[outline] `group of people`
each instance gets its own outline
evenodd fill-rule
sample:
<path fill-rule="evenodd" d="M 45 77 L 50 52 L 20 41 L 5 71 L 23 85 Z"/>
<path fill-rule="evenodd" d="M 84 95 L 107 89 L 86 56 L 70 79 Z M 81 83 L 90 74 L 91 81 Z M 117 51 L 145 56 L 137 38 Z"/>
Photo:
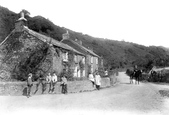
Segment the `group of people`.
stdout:
<path fill-rule="evenodd" d="M 55 72 L 51 75 L 51 73 L 47 73 L 49 74 L 47 75 L 45 80 L 47 85 L 48 83 L 49 85 L 49 93 L 53 93 L 55 89 L 55 86 L 58 80 L 58 78 Z M 33 74 L 31 73 L 28 74 L 27 85 L 27 97 L 30 97 L 31 95 L 31 89 L 33 85 L 33 81 L 32 80 Z M 60 91 L 64 94 L 67 94 L 67 78 L 63 75 L 61 79 L 61 83 L 62 91 Z"/>
<path fill-rule="evenodd" d="M 49 85 L 49 93 L 52 92 L 54 92 L 55 86 L 58 80 L 56 73 L 54 72 L 51 76 L 51 73 L 47 73 L 49 74 L 47 75 L 45 80 L 47 85 L 48 83 Z M 96 89 L 100 90 L 101 82 L 101 75 L 100 77 L 99 72 L 95 72 L 94 75 L 91 73 L 89 73 L 89 79 L 92 83 L 93 87 L 96 87 Z M 28 74 L 27 85 L 27 97 L 30 97 L 31 95 L 31 89 L 33 85 L 33 81 L 32 80 L 33 74 L 31 73 Z M 61 79 L 61 83 L 60 86 L 62 87 L 61 91 L 63 94 L 67 94 L 67 82 L 68 82 L 66 77 L 64 74 Z"/>
<path fill-rule="evenodd" d="M 126 74 L 128 74 L 130 77 L 130 84 L 133 84 L 133 80 L 135 79 L 135 84 L 139 84 L 140 79 L 142 75 L 142 71 L 140 68 L 139 70 L 136 64 L 133 68 L 133 70 L 131 70 L 127 69 Z"/>
<path fill-rule="evenodd" d="M 93 87 L 96 87 L 96 89 L 100 90 L 101 82 L 101 75 L 100 77 L 99 72 L 97 72 L 93 75 L 92 73 L 89 73 L 89 79 L 92 83 Z"/>
<path fill-rule="evenodd" d="M 46 81 L 49 85 L 49 93 L 50 93 L 54 92 L 55 86 L 57 81 L 58 81 L 56 73 L 54 72 L 52 76 L 51 73 L 48 73 L 48 76 L 46 77 Z"/>

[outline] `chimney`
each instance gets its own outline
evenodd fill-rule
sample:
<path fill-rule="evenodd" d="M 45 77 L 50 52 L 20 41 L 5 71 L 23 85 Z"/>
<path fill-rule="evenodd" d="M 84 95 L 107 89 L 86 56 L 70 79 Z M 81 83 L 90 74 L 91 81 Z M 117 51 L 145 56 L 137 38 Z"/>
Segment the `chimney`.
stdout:
<path fill-rule="evenodd" d="M 80 45 L 82 45 L 82 41 L 77 39 L 75 39 L 75 42 L 79 44 Z"/>
<path fill-rule="evenodd" d="M 89 50 L 93 51 L 93 48 L 88 47 Z"/>
<path fill-rule="evenodd" d="M 24 12 L 22 10 L 20 13 L 20 18 L 16 21 L 15 25 L 15 29 L 17 32 L 21 32 L 23 30 L 23 26 L 26 26 L 27 19 L 25 19 L 24 14 Z"/>
<path fill-rule="evenodd" d="M 80 39 L 78 43 L 81 45 L 82 45 L 82 41 Z"/>
<path fill-rule="evenodd" d="M 62 34 L 62 40 L 59 42 L 61 42 L 66 39 L 69 39 L 69 33 L 67 29 L 66 33 Z"/>

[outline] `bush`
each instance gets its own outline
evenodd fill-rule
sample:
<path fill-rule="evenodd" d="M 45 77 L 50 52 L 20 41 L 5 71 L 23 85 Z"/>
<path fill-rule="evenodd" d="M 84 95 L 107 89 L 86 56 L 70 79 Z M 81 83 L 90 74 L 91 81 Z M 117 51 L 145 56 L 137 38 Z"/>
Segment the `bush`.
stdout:
<path fill-rule="evenodd" d="M 145 80 L 151 82 L 160 82 L 169 83 L 169 70 L 160 70 L 162 71 L 154 72 L 152 73 L 154 74 L 149 75 L 145 73 L 143 75 L 142 73 L 142 77 L 141 80 Z"/>

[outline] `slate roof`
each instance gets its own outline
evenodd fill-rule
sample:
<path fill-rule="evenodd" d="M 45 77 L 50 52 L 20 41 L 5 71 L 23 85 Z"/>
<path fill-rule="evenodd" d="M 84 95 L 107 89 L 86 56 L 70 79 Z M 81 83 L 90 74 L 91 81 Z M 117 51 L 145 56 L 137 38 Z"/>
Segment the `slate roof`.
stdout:
<path fill-rule="evenodd" d="M 62 42 L 72 47 L 78 51 L 84 54 L 89 54 L 93 56 L 101 58 L 99 56 L 92 51 L 81 45 L 74 41 L 70 39 L 64 39 Z"/>
<path fill-rule="evenodd" d="M 80 52 L 68 45 L 58 41 L 50 37 L 48 37 L 39 33 L 36 32 L 32 30 L 25 26 L 24 26 L 23 30 L 28 32 L 30 34 L 36 37 L 44 42 L 48 42 L 54 45 L 55 46 L 62 48 L 67 50 L 72 51 L 80 55 L 86 56 L 84 54 Z"/>

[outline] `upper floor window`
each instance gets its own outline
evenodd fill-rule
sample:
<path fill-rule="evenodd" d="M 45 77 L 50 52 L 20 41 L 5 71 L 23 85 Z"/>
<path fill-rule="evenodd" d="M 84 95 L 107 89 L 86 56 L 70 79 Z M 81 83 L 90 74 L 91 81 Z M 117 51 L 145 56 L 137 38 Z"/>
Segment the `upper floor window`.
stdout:
<path fill-rule="evenodd" d="M 91 63 L 93 63 L 93 57 L 92 55 L 90 59 Z"/>
<path fill-rule="evenodd" d="M 63 56 L 63 61 L 68 61 L 68 52 L 64 52 L 62 56 Z"/>
<path fill-rule="evenodd" d="M 93 65 L 91 65 L 91 73 L 95 72 L 94 71 Z"/>
<path fill-rule="evenodd" d="M 85 64 L 85 57 L 82 57 L 82 63 Z"/>
<path fill-rule="evenodd" d="M 78 55 L 74 55 L 74 61 L 77 62 L 78 61 L 77 56 Z"/>
<path fill-rule="evenodd" d="M 96 56 L 96 64 L 98 64 L 98 58 Z"/>

